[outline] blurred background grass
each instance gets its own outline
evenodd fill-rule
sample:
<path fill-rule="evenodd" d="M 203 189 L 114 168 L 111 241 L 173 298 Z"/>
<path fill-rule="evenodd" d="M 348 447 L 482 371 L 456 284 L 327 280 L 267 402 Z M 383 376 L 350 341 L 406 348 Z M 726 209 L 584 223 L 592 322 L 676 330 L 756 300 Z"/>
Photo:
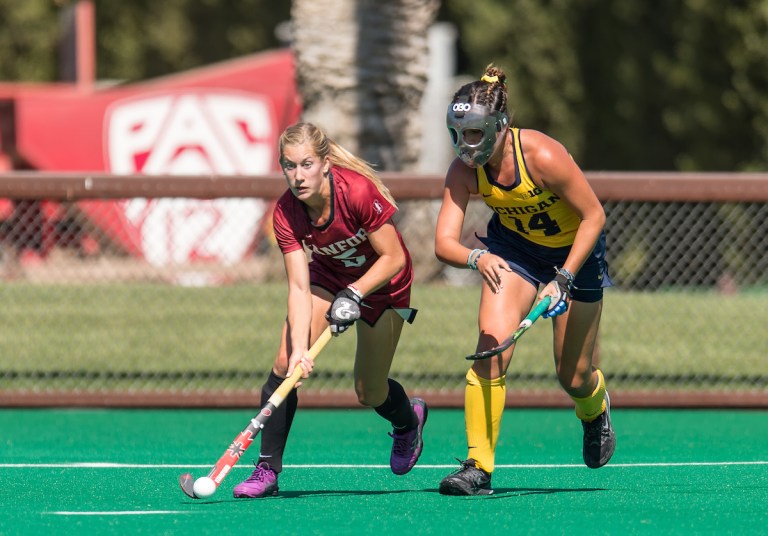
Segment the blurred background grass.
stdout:
<path fill-rule="evenodd" d="M 193 288 L 162 285 L 52 285 L 6 284 L 0 292 L 4 306 L 0 311 L 0 389 L 108 389 L 129 388 L 258 389 L 274 358 L 285 313 L 286 288 L 279 283 Z M 712 383 L 747 388 L 768 376 L 768 362 L 757 348 L 764 348 L 764 328 L 753 314 L 767 298 L 765 289 L 725 296 L 716 292 L 667 290 L 648 293 L 609 289 L 606 294 L 600 341 L 599 361 L 614 389 L 691 388 Z M 413 304 L 419 311 L 415 324 L 405 327 L 392 374 L 407 379 L 411 389 L 460 389 L 469 363 L 463 357 L 476 349 L 479 285 L 418 284 L 414 288 Z M 557 389 L 551 349 L 551 322 L 542 319 L 520 342 L 508 374 L 524 388 Z M 354 331 L 332 341 L 319 357 L 311 388 L 350 390 L 355 338 Z"/>

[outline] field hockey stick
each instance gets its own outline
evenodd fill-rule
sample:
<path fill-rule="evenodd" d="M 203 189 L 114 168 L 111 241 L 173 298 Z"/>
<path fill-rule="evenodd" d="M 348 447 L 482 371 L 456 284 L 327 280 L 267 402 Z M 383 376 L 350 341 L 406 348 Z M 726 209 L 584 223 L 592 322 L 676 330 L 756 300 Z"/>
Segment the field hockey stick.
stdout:
<path fill-rule="evenodd" d="M 539 302 L 521 322 L 515 332 L 509 337 L 493 348 L 470 355 L 465 357 L 468 360 L 480 360 L 492 357 L 501 353 L 517 342 L 517 341 L 549 307 L 551 300 L 551 296 L 546 296 Z"/>
<path fill-rule="evenodd" d="M 300 365 L 295 367 L 291 375 L 285 379 L 270 397 L 266 403 L 243 431 L 234 439 L 229 447 L 219 459 L 210 471 L 207 476 L 213 483 L 205 482 L 210 487 L 206 492 L 206 496 L 212 495 L 230 471 L 237 463 L 242 455 L 250 446 L 256 437 L 264 427 L 276 408 L 280 406 L 302 376 L 303 369 Z M 309 357 L 314 360 L 332 337 L 330 327 L 324 330 L 308 352 Z M 189 472 L 179 476 L 179 483 L 184 493 L 191 498 L 197 499 L 202 498 L 194 492 L 195 480 Z"/>

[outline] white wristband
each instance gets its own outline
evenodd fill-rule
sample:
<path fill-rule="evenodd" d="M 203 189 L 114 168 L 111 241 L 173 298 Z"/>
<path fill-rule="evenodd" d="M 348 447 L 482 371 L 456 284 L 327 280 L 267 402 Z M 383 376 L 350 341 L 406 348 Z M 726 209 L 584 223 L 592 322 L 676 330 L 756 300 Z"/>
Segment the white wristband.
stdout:
<path fill-rule="evenodd" d="M 468 256 L 466 263 L 467 267 L 471 269 L 473 268 L 473 263 L 472 265 L 473 257 L 481 250 L 477 249 L 472 249 L 474 250 L 471 250 Z"/>
<path fill-rule="evenodd" d="M 473 270 L 477 270 L 477 263 L 480 257 L 484 254 L 488 252 L 487 250 L 483 249 L 473 249 L 470 254 L 467 261 L 467 266 Z"/>
<path fill-rule="evenodd" d="M 356 287 L 350 284 L 351 285 L 347 285 L 347 288 L 351 290 L 360 300 L 362 300 L 364 296 L 363 295 Z"/>

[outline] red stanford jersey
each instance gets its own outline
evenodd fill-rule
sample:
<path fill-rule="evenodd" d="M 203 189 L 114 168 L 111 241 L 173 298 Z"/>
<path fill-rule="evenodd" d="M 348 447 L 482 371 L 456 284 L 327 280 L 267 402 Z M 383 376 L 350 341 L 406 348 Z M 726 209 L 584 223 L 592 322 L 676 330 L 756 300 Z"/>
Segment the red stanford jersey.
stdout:
<path fill-rule="evenodd" d="M 334 166 L 331 170 L 332 209 L 328 222 L 319 227 L 312 224 L 303 203 L 288 190 L 278 200 L 273 216 L 275 237 L 283 254 L 304 248 L 311 252 L 310 273 L 311 283 L 322 287 L 334 294 L 366 273 L 379 257 L 368 240 L 368 233 L 376 231 L 392 217 L 397 210 L 378 190 L 370 180 L 354 171 Z M 366 298 L 365 302 L 378 301 L 386 297 L 389 306 L 406 307 L 413 277 L 411 257 L 398 230 L 398 237 L 406 256 L 406 266 L 388 283 Z"/>

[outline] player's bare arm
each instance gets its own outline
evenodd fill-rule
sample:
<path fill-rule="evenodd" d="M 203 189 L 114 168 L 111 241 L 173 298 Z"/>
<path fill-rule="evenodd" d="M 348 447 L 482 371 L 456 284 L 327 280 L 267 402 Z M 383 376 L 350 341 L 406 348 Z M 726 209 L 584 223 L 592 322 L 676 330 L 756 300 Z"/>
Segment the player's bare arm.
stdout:
<path fill-rule="evenodd" d="M 477 187 L 474 170 L 465 165 L 457 158 L 452 163 L 447 173 L 446 177 L 442 204 L 438 217 L 435 240 L 435 252 L 438 259 L 445 263 L 458 268 L 466 268 L 467 256 L 471 250 L 460 243 L 460 239 L 464 222 L 465 212 L 471 196 L 477 193 Z"/>
<path fill-rule="evenodd" d="M 442 204 L 436 228 L 435 247 L 435 252 L 438 259 L 445 263 L 458 268 L 465 268 L 470 267 L 479 271 L 484 280 L 495 294 L 502 288 L 502 273 L 510 270 L 505 260 L 484 250 L 482 254 L 465 246 L 461 242 L 461 236 L 464 223 L 466 210 L 471 196 L 478 193 L 477 186 L 476 171 L 462 163 L 459 159 L 455 159 L 449 169 L 446 179 Z"/>
<path fill-rule="evenodd" d="M 538 185 L 555 193 L 576 212 L 581 221 L 569 256 L 563 267 L 573 273 L 577 273 L 595 245 L 605 224 L 605 214 L 602 206 L 583 173 L 562 144 L 542 133 L 534 130 L 524 130 L 521 134 L 524 155 L 533 179 Z"/>
<path fill-rule="evenodd" d="M 364 295 L 368 295 L 387 283 L 401 271 L 406 266 L 406 257 L 399 240 L 394 226 L 389 220 L 378 229 L 368 234 L 368 239 L 379 257 L 371 267 L 353 286 Z"/>
<path fill-rule="evenodd" d="M 287 317 L 290 339 L 290 345 L 288 359 L 288 373 L 289 376 L 298 362 L 307 360 L 307 356 L 312 316 L 312 299 L 308 266 L 305 252 L 301 249 L 284 254 L 284 261 L 288 283 L 288 298 Z M 305 377 L 312 368 L 312 363 L 302 363 L 306 372 Z"/>

